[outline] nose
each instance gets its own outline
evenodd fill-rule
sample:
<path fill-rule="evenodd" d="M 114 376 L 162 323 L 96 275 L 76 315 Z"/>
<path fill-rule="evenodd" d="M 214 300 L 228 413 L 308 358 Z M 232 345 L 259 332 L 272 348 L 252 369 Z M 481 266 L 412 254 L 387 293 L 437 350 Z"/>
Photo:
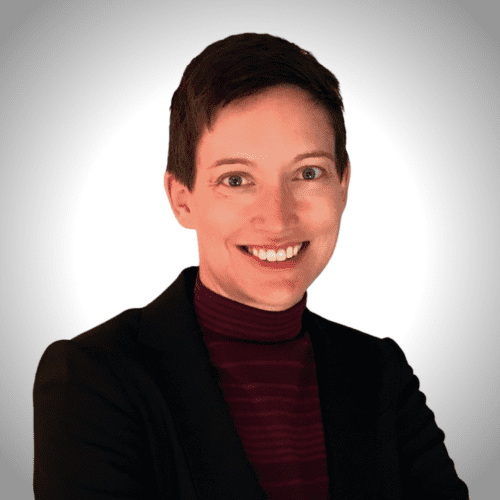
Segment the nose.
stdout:
<path fill-rule="evenodd" d="M 281 185 L 283 186 L 274 187 L 264 190 L 256 203 L 253 216 L 253 221 L 256 228 L 271 233 L 284 234 L 286 229 L 297 224 L 299 219 L 298 214 L 298 203 L 294 196 L 292 191 L 289 186 Z"/>

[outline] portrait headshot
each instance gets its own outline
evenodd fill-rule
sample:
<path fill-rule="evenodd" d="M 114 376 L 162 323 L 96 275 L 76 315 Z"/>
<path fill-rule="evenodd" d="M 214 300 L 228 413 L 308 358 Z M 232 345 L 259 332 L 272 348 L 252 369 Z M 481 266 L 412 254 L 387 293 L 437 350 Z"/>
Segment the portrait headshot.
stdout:
<path fill-rule="evenodd" d="M 500 374 L 497 365 L 500 286 L 499 52 L 487 18 L 459 3 L 324 3 L 314 0 L 308 9 L 279 2 L 183 5 L 167 2 L 53 1 L 40 1 L 14 10 L 2 43 L 2 160 L 3 386 L 4 413 L 0 470 L 10 498 L 61 499 L 312 499 L 463 500 L 495 497 L 500 446 L 498 431 Z"/>
<path fill-rule="evenodd" d="M 332 258 L 348 196 L 350 169 L 339 81 L 308 52 L 289 41 L 267 34 L 241 33 L 213 43 L 192 60 L 172 98 L 168 162 L 163 184 L 175 217 L 184 228 L 196 230 L 200 265 L 184 269 L 172 285 L 146 307 L 130 309 L 69 341 L 63 339 L 50 345 L 40 362 L 34 388 L 34 497 L 80 497 L 86 492 L 115 496 L 154 498 L 407 498 L 411 496 L 468 499 L 468 489 L 458 476 L 417 379 L 399 346 L 391 338 L 381 339 L 322 318 L 307 309 L 307 290 Z"/>

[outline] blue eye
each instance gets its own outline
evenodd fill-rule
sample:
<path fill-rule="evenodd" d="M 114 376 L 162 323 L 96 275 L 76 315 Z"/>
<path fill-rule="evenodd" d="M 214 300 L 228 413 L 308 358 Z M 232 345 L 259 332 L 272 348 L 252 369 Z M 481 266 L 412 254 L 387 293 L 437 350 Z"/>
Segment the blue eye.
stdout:
<path fill-rule="evenodd" d="M 248 187 L 248 185 L 236 185 L 232 184 L 228 185 L 223 183 L 224 180 L 230 178 L 228 179 L 237 178 L 241 178 L 241 179 L 245 177 L 246 173 L 242 172 L 232 172 L 227 174 L 226 174 L 217 181 L 217 185 L 223 185 L 226 187 L 231 187 L 235 188 Z M 317 169 L 321 171 L 322 175 L 325 171 L 325 169 L 320 167 L 314 166 L 309 166 L 304 168 L 303 168 L 302 172 L 307 171 L 313 171 L 313 169 Z M 317 176 L 313 178 L 309 177 L 301 180 L 317 180 Z"/>
<path fill-rule="evenodd" d="M 306 167 L 302 170 L 304 171 L 308 170 L 311 171 L 315 168 L 322 171 L 322 172 L 325 170 L 319 167 L 315 167 L 311 166 L 310 167 Z M 306 180 L 316 180 L 316 176 L 315 178 L 309 178 Z"/>

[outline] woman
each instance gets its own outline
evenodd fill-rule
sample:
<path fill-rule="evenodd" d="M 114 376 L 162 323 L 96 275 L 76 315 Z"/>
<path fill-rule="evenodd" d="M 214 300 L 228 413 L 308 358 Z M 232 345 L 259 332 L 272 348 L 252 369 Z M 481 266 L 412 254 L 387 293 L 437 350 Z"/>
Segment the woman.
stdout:
<path fill-rule="evenodd" d="M 248 33 L 228 37 L 209 46 L 189 64 L 172 99 L 168 164 L 163 183 L 175 217 L 183 227 L 197 230 L 200 266 L 186 268 L 161 295 L 144 308 L 131 309 L 72 339 L 51 343 L 40 360 L 34 387 L 35 454 L 34 487 L 36 499 L 265 499 L 468 499 L 468 487 L 459 479 L 433 415 L 401 348 L 390 338 L 381 339 L 325 319 L 307 309 L 307 290 L 327 265 L 335 249 L 350 178 L 342 100 L 337 79 L 310 54 L 288 41 L 269 35 Z"/>

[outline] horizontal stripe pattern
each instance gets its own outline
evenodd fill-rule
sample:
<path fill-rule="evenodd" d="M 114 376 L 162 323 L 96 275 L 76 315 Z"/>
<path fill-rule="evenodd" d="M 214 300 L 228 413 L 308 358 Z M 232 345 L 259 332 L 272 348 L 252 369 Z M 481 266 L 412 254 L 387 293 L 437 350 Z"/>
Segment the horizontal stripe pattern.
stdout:
<path fill-rule="evenodd" d="M 215 293 L 202 284 L 198 273 L 194 293 L 194 306 L 212 363 L 218 371 L 220 384 L 247 456 L 269 498 L 293 500 L 328 499 L 328 481 L 325 443 L 312 345 L 308 333 L 302 329 L 302 316 L 306 306 L 307 292 L 296 305 L 284 311 L 266 311 L 242 304 Z"/>

